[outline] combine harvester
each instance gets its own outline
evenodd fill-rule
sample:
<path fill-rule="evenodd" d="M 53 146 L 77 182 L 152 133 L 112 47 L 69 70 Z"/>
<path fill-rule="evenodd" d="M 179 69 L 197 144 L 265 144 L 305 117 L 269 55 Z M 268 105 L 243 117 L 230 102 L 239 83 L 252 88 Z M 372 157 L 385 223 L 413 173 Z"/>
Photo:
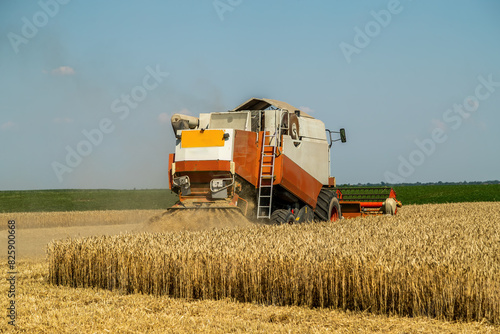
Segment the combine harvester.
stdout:
<path fill-rule="evenodd" d="M 250 220 L 260 220 L 275 224 L 309 221 L 334 221 L 343 218 L 382 214 L 396 214 L 399 203 L 393 189 L 385 187 L 377 188 L 336 188 L 335 178 L 330 176 L 330 149 L 334 141 L 346 142 L 344 128 L 337 132 L 326 129 L 323 122 L 286 103 L 275 100 L 252 98 L 229 112 L 202 113 L 197 117 L 175 114 L 171 120 L 176 139 L 175 154 L 169 154 L 169 188 L 179 195 L 179 202 L 167 211 L 191 209 L 218 209 L 237 210 Z M 334 139 L 334 135 L 341 138 Z"/>

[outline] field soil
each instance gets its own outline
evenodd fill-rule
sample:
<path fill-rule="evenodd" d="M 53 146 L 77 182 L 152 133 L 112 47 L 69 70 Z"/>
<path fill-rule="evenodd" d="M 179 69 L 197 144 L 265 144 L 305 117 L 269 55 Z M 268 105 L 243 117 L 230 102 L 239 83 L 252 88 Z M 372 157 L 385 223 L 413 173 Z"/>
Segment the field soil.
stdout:
<path fill-rule="evenodd" d="M 0 245 L 7 245 L 7 221 L 16 220 L 16 259 L 41 259 L 45 258 L 47 244 L 53 240 L 101 235 L 114 235 L 122 233 L 137 231 L 140 227 L 152 217 L 161 214 L 165 210 L 104 210 L 100 211 L 79 211 L 57 212 L 42 212 L 0 213 L 0 221 L 4 222 L 0 226 Z M 0 259 L 7 259 L 7 252 L 0 252 Z"/>
<path fill-rule="evenodd" d="M 17 247 L 16 257 L 18 260 L 33 259 L 45 259 L 46 255 L 47 244 L 51 241 L 69 238 L 75 238 L 91 236 L 110 235 L 114 235 L 122 233 L 131 232 L 139 228 L 142 224 L 123 224 L 119 225 L 84 226 L 62 227 L 42 228 L 20 229 L 16 230 L 16 249 Z M 0 245 L 7 245 L 7 230 L 0 231 Z M 7 257 L 7 252 L 0 252 L 0 259 L 5 260 Z"/>
<path fill-rule="evenodd" d="M 24 212 L 0 213 L 0 221 L 15 220 L 17 229 L 38 228 L 61 227 L 90 226 L 117 225 L 130 224 L 137 224 L 145 222 L 150 218 L 166 211 L 164 210 L 95 210 L 91 211 L 74 211 L 52 212 Z M 7 224 L 0 224 L 0 230 L 7 230 Z"/>

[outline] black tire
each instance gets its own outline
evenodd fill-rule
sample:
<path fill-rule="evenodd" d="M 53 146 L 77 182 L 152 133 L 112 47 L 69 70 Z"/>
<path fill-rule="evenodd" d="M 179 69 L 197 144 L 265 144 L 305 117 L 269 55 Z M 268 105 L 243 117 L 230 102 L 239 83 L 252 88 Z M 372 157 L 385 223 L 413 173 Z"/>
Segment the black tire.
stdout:
<path fill-rule="evenodd" d="M 342 218 L 340 205 L 335 193 L 331 190 L 325 189 L 321 189 L 321 190 L 318 196 L 317 205 L 315 211 L 315 219 L 318 221 L 336 221 Z"/>
<path fill-rule="evenodd" d="M 272 212 L 270 220 L 271 224 L 278 224 L 276 225 L 285 224 L 293 224 L 295 221 L 295 216 L 291 211 L 282 209 L 279 209 Z"/>
<path fill-rule="evenodd" d="M 298 223 L 311 222 L 315 220 L 314 212 L 310 206 L 306 205 L 305 206 L 301 208 L 297 214 L 296 223 Z"/>

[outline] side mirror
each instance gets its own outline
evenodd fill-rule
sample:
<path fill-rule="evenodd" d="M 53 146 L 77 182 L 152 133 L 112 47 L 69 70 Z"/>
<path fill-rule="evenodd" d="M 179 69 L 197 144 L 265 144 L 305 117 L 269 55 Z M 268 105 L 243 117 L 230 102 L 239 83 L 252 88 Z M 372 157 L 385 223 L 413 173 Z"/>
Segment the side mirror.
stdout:
<path fill-rule="evenodd" d="M 345 129 L 343 128 L 341 128 L 339 134 L 340 132 L 340 138 L 342 143 L 345 143 L 346 141 L 346 136 Z"/>
<path fill-rule="evenodd" d="M 329 137 L 329 148 L 332 146 L 333 142 L 340 141 L 343 143 L 347 142 L 346 141 L 346 135 L 344 127 L 339 130 L 339 132 L 328 130 L 330 129 L 325 129 L 328 134 L 329 134 L 328 139 Z M 335 139 L 335 141 L 332 137 L 332 133 L 336 133 L 340 134 L 340 139 Z"/>

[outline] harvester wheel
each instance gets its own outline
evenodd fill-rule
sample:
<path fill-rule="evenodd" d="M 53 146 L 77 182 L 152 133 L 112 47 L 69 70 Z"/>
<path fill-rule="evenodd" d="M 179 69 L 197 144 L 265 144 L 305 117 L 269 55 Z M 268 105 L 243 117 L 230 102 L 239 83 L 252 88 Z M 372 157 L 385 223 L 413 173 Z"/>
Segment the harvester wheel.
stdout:
<path fill-rule="evenodd" d="M 327 189 L 321 189 L 318 197 L 317 204 L 315 211 L 315 216 L 316 220 L 321 221 L 336 221 L 342 217 L 340 205 L 338 200 L 335 194 L 331 191 Z"/>
<path fill-rule="evenodd" d="M 291 211 L 282 209 L 279 209 L 272 212 L 270 220 L 272 224 L 278 224 L 276 225 L 285 224 L 293 224 L 295 221 L 295 217 L 293 213 Z"/>
<path fill-rule="evenodd" d="M 306 205 L 300 209 L 297 215 L 296 222 L 299 223 L 310 222 L 314 221 L 314 212 L 310 206 Z"/>

